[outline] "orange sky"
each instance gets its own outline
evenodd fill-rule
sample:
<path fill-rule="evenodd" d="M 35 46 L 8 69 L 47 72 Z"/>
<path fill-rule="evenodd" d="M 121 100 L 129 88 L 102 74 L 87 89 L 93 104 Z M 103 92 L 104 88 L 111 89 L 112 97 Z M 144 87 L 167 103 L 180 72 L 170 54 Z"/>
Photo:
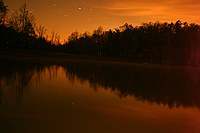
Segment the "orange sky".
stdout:
<path fill-rule="evenodd" d="M 103 26 L 104 30 L 110 29 L 117 28 L 125 23 L 127 23 L 135 25 L 139 25 L 144 22 L 166 21 L 169 22 L 173 21 L 174 22 L 179 19 L 183 21 L 191 22 L 200 23 L 200 19 L 199 15 L 200 9 L 200 0 L 72 0 L 14 0 L 4 0 L 10 11 L 18 9 L 22 4 L 26 2 L 28 6 L 29 10 L 33 10 L 38 24 L 45 26 L 48 30 L 49 35 L 53 31 L 58 32 L 61 36 L 62 40 L 65 39 L 74 31 L 82 32 L 87 31 L 91 32 L 99 26 Z"/>

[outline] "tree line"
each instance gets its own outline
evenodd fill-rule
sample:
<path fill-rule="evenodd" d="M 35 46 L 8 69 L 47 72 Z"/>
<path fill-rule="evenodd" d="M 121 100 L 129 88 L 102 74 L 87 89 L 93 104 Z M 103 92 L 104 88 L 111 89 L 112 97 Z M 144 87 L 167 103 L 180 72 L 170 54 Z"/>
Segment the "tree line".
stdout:
<path fill-rule="evenodd" d="M 144 23 L 143 25 L 135 27 L 126 23 L 122 26 L 114 30 L 104 31 L 101 26 L 90 35 L 88 33 L 80 34 L 77 32 L 72 33 L 68 38 L 68 42 L 64 44 L 64 48 L 67 53 L 77 54 L 84 55 L 89 55 L 101 57 L 107 57 L 128 59 L 139 62 L 151 63 L 170 64 L 182 64 L 195 65 L 199 64 L 200 42 L 200 26 L 194 23 L 190 24 L 186 22 L 182 23 L 179 19 L 176 23 L 162 23 L 158 22 L 152 23 Z"/>
<path fill-rule="evenodd" d="M 30 50 L 35 50 L 56 51 L 60 45 L 59 36 L 57 33 L 53 32 L 52 33 L 51 37 L 45 36 L 46 34 L 47 29 L 43 26 L 37 26 L 36 24 L 36 20 L 32 11 L 29 11 L 26 4 L 23 4 L 20 8 L 20 9 L 16 11 L 12 11 L 10 15 L 8 17 L 8 8 L 9 7 L 4 4 L 3 0 L 0 0 L 0 49 L 3 50 L 21 49 Z"/>
<path fill-rule="evenodd" d="M 0 49 L 19 49 L 42 50 L 59 52 L 63 52 L 71 54 L 75 54 L 87 56 L 118 58 L 126 59 L 138 62 L 149 63 L 154 63 L 174 65 L 174 64 L 183 65 L 198 65 L 200 58 L 200 25 L 193 23 L 189 24 L 186 22 L 181 22 L 179 19 L 176 23 L 171 22 L 171 23 L 166 22 L 144 23 L 140 26 L 134 26 L 126 23 L 122 26 L 113 30 L 104 31 L 102 27 L 98 28 L 91 33 L 86 32 L 81 34 L 76 31 L 71 34 L 63 45 L 61 45 L 59 35 L 53 31 L 50 37 L 45 36 L 46 31 L 45 27 L 41 26 L 36 26 L 35 18 L 32 12 L 28 11 L 26 4 L 22 5 L 22 6 L 19 10 L 14 12 L 8 17 L 7 16 L 8 7 L 4 5 L 4 1 L 0 0 Z"/>

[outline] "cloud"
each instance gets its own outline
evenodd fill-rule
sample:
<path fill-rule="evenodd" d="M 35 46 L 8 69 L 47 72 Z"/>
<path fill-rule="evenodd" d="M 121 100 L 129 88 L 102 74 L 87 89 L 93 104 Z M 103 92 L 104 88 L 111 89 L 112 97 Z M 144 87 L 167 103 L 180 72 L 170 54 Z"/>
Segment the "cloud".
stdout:
<path fill-rule="evenodd" d="M 101 6 L 97 6 L 96 8 L 103 10 L 106 12 L 110 13 L 111 15 L 128 16 L 139 16 L 156 15 L 165 15 L 167 11 L 168 9 L 169 11 L 169 7 L 165 6 L 168 3 L 164 4 L 163 3 L 162 1 L 160 2 L 159 3 L 154 1 L 153 3 L 148 0 L 141 0 L 139 1 L 141 2 L 137 1 L 126 0 L 122 2 L 117 2 L 110 4 L 112 3 L 107 3 L 107 5 Z"/>
<path fill-rule="evenodd" d="M 149 16 L 166 15 L 167 13 L 168 8 L 160 6 L 161 7 L 140 7 L 125 9 L 110 9 L 113 13 L 113 15 L 126 16 Z"/>
<path fill-rule="evenodd" d="M 180 19 L 184 18 L 191 19 L 195 19 L 200 16 L 199 14 L 200 10 L 200 1 L 198 0 L 173 0 L 169 1 L 165 0 L 133 0 L 122 0 L 124 1 L 118 0 L 108 0 L 107 2 L 100 4 L 96 5 L 95 9 L 96 8 L 105 12 L 110 15 L 118 16 L 135 17 L 153 17 L 159 20 L 159 18 L 162 19 L 172 19 L 170 18 Z"/>

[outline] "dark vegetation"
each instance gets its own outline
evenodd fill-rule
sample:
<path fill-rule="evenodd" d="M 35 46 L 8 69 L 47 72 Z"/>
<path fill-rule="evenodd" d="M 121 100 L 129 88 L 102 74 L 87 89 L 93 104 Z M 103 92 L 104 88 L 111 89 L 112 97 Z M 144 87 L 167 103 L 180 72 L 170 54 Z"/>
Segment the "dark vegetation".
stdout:
<path fill-rule="evenodd" d="M 114 30 L 104 31 L 102 27 L 100 27 L 91 34 L 86 32 L 83 34 L 79 34 L 78 32 L 74 32 L 68 37 L 68 41 L 61 45 L 59 36 L 56 32 L 52 32 L 51 38 L 45 37 L 46 29 L 42 26 L 37 27 L 35 23 L 35 19 L 33 14 L 27 10 L 26 3 L 21 7 L 19 11 L 13 12 L 9 18 L 7 14 L 8 8 L 4 4 L 2 0 L 0 0 L 0 49 L 3 50 L 23 49 L 28 50 L 49 51 L 80 55 L 83 56 L 116 58 L 127 59 L 134 62 L 153 63 L 159 64 L 178 65 L 200 65 L 200 26 L 194 23 L 190 24 L 186 22 L 181 22 L 179 19 L 177 22 L 173 23 L 164 22 L 146 23 L 140 26 L 134 26 L 126 24 Z"/>
<path fill-rule="evenodd" d="M 36 26 L 36 21 L 34 16 L 32 12 L 27 9 L 27 5 L 26 4 L 22 5 L 19 11 L 12 12 L 12 13 L 8 18 L 7 14 L 8 10 L 7 6 L 5 6 L 3 1 L 1 0 L 0 1 L 0 50 L 30 50 L 51 51 L 59 51 L 57 50 L 61 44 L 57 44 L 59 43 L 59 36 L 55 33 L 53 31 L 51 39 L 52 40 L 48 40 L 48 37 L 44 37 L 46 31 L 45 27 L 41 26 Z"/>
<path fill-rule="evenodd" d="M 69 41 L 64 45 L 64 48 L 68 53 L 84 55 L 91 55 L 101 57 L 105 57 L 124 58 L 139 62 L 153 63 L 166 64 L 173 64 L 178 65 L 182 64 L 189 65 L 199 65 L 199 55 L 200 51 L 199 47 L 200 41 L 200 25 L 194 24 L 182 23 L 180 20 L 175 23 L 158 23 L 160 22 L 152 23 L 146 23 L 139 27 L 134 27 L 131 25 L 126 24 L 118 29 L 106 31 L 103 31 L 101 27 L 94 31 L 92 35 L 83 34 L 82 36 L 78 36 L 78 34 L 74 33 L 69 37 Z"/>

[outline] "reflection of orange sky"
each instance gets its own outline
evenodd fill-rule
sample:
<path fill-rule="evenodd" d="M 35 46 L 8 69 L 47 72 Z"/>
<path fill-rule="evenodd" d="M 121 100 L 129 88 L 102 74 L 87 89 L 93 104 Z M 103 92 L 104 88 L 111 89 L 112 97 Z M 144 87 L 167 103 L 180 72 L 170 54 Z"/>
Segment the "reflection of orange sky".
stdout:
<path fill-rule="evenodd" d="M 143 0 L 107 0 L 76 0 L 72 1 L 60 0 L 48 0 L 44 1 L 38 0 L 20 0 L 16 1 L 10 0 L 5 0 L 6 4 L 8 5 L 10 10 L 18 9 L 22 3 L 27 2 L 29 9 L 33 10 L 36 17 L 38 23 L 45 26 L 48 30 L 48 32 L 55 31 L 61 35 L 62 39 L 66 39 L 68 35 L 72 32 L 76 30 L 80 32 L 88 31 L 91 32 L 99 26 L 103 26 L 105 30 L 106 29 L 110 29 L 116 28 L 126 23 L 130 23 L 134 25 L 139 25 L 144 22 L 166 21 L 171 22 L 171 21 L 175 22 L 179 19 L 183 21 L 191 22 L 200 23 L 199 14 L 200 8 L 200 1 L 198 0 Z"/>
<path fill-rule="evenodd" d="M 176 133 L 199 133 L 200 129 L 199 125 L 200 121 L 200 111 L 196 108 L 185 108 L 181 107 L 177 108 L 175 107 L 171 109 L 166 105 L 161 104 L 159 105 L 155 103 L 150 103 L 146 101 L 139 101 L 135 98 L 130 96 L 121 99 L 114 93 L 109 88 L 105 89 L 99 86 L 98 85 L 96 91 L 91 87 L 88 81 L 81 82 L 76 76 L 70 78 L 70 74 L 61 67 L 54 66 L 49 69 L 45 69 L 41 74 L 43 81 L 42 83 L 43 91 L 39 86 L 33 88 L 40 88 L 37 90 L 33 89 L 34 92 L 36 92 L 38 99 L 42 99 L 40 95 L 46 98 L 42 98 L 49 101 L 62 107 L 62 110 L 59 110 L 60 114 L 56 114 L 59 118 L 64 119 L 62 116 L 63 112 L 67 114 L 68 113 L 74 108 L 79 108 L 75 114 L 81 114 L 80 116 L 84 116 L 84 123 L 90 123 L 90 119 L 92 119 L 92 123 L 98 125 L 100 129 L 103 129 L 101 125 L 109 124 L 107 128 L 111 128 L 113 130 L 110 132 L 121 132 L 122 129 L 128 131 L 123 131 L 126 132 L 130 131 L 139 132 L 149 132 Z M 73 114 L 72 116 L 67 119 L 78 119 L 81 123 L 78 116 L 74 118 Z M 83 122 L 79 127 L 84 126 Z M 59 111 L 54 108 L 53 112 L 54 111 Z M 71 104 L 71 109 L 69 106 Z"/>
<path fill-rule="evenodd" d="M 200 121 L 200 117 L 199 110 L 197 109 L 191 109 L 177 108 L 169 109 L 167 106 L 154 104 L 144 103 L 140 101 L 134 100 L 131 97 L 124 99 L 123 102 L 119 102 L 118 104 L 114 104 L 113 106 L 109 106 L 102 108 L 102 110 L 105 114 L 107 116 L 112 116 L 112 118 L 118 118 L 131 124 L 134 129 L 135 127 L 135 132 L 147 132 L 152 131 L 165 133 L 172 132 L 188 133 L 192 132 L 197 133 L 200 131 L 199 125 Z M 144 127 L 143 122 L 145 121 L 147 125 L 144 125 L 149 128 L 142 128 Z"/>
<path fill-rule="evenodd" d="M 0 110 L 1 124 L 3 128 L 3 132 L 38 132 L 36 133 L 45 132 L 68 132 L 72 133 L 76 132 L 99 133 L 154 133 L 199 133 L 200 129 L 199 125 L 200 121 L 200 111 L 196 108 L 182 108 L 182 107 L 170 109 L 162 104 L 151 103 L 144 101 L 139 101 L 134 98 L 129 96 L 121 99 L 108 88 L 106 89 L 98 86 L 96 91 L 90 86 L 88 81 L 81 82 L 80 79 L 72 76 L 70 78 L 70 71 L 68 72 L 64 68 L 56 66 L 50 66 L 43 69 L 36 69 L 38 70 L 42 70 L 33 77 L 30 88 L 24 88 L 21 103 L 17 105 L 9 102 L 10 98 L 14 92 L 12 93 L 3 93 L 3 103 Z M 20 72 L 18 76 L 21 76 Z"/>

